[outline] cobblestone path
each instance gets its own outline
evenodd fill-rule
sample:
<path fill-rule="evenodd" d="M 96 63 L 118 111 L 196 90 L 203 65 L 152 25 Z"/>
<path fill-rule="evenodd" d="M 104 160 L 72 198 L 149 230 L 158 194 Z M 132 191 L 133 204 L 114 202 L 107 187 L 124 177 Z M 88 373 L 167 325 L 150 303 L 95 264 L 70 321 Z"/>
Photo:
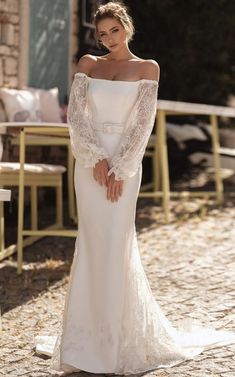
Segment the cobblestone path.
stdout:
<path fill-rule="evenodd" d="M 172 220 L 167 226 L 162 223 L 161 208 L 146 204 L 138 208 L 137 223 L 138 237 L 142 261 L 155 297 L 169 319 L 174 323 L 188 315 L 206 324 L 210 323 L 217 328 L 235 329 L 235 210 L 232 202 L 220 211 L 212 208 L 207 213 L 194 199 L 194 203 L 172 203 Z M 49 370 L 49 359 L 35 355 L 33 338 L 39 333 L 56 334 L 60 321 L 74 247 L 74 240 L 61 238 L 45 238 L 24 251 L 25 264 L 23 275 L 17 276 L 15 268 L 15 260 L 5 261 L 0 264 L 0 286 L 2 321 L 2 331 L 0 335 L 0 376 L 28 376 L 32 377 L 51 376 L 55 377 L 61 375 Z M 235 345 L 205 351 L 193 360 L 187 361 L 175 367 L 157 370 L 146 375 L 148 376 L 165 377 L 235 377 Z M 69 376 L 89 377 L 93 374 L 82 372 Z M 190 216 L 184 214 L 184 205 L 187 205 L 187 210 Z"/>

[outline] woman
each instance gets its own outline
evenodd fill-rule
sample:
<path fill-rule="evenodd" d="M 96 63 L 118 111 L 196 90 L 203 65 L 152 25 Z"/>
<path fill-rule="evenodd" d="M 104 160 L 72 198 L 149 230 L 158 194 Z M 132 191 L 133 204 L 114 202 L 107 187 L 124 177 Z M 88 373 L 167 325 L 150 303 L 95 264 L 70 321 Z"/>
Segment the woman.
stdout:
<path fill-rule="evenodd" d="M 79 220 L 79 231 L 64 311 L 62 335 L 58 338 L 52 359 L 52 368 L 69 372 L 82 370 L 95 373 L 133 374 L 162 367 L 167 367 L 177 364 L 202 352 L 205 347 L 235 342 L 235 335 L 225 331 L 218 332 L 212 329 L 193 328 L 188 332 L 174 328 L 167 319 L 154 299 L 140 259 L 135 229 L 135 215 L 137 198 L 142 176 L 142 160 L 146 146 L 154 124 L 160 71 L 158 63 L 153 60 L 144 60 L 136 56 L 129 50 L 128 43 L 134 32 L 132 21 L 124 6 L 118 3 L 111 2 L 98 8 L 95 16 L 96 36 L 98 41 L 110 51 L 102 57 L 86 55 L 80 59 L 71 91 L 68 112 L 68 120 L 73 152 L 76 159 L 75 174 L 75 185 L 78 204 Z M 46 345 L 38 344 L 37 350 L 46 353 Z"/>

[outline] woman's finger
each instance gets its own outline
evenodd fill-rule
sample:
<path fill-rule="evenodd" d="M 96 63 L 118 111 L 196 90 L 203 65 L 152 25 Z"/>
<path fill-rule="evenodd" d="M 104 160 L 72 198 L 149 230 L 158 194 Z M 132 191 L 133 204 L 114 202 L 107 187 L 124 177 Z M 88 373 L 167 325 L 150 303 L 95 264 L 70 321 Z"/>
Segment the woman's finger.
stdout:
<path fill-rule="evenodd" d="M 117 201 L 116 200 L 116 186 L 114 182 L 113 186 L 112 197 L 113 202 Z"/>
<path fill-rule="evenodd" d="M 111 178 L 109 185 L 109 200 L 112 201 L 113 201 L 113 182 Z"/>
<path fill-rule="evenodd" d="M 119 197 L 119 186 L 117 183 L 115 186 L 115 201 L 118 201 Z"/>
<path fill-rule="evenodd" d="M 115 182 L 113 182 L 112 189 L 112 195 L 113 201 L 116 201 L 116 186 Z"/>
<path fill-rule="evenodd" d="M 123 190 L 123 185 L 124 184 L 120 183 L 119 188 L 119 194 L 121 197 Z"/>
<path fill-rule="evenodd" d="M 103 183 L 103 175 L 101 170 L 99 173 L 99 183 L 102 187 Z"/>
<path fill-rule="evenodd" d="M 105 176 L 104 179 L 106 187 L 108 186 L 108 181 L 109 181 L 107 172 L 105 172 Z"/>
<path fill-rule="evenodd" d="M 107 176 L 105 171 L 103 171 L 102 180 L 104 185 L 107 186 Z"/>
<path fill-rule="evenodd" d="M 102 182 L 100 174 L 98 176 L 98 181 L 101 186 L 102 184 Z"/>
<path fill-rule="evenodd" d="M 110 181 L 107 188 L 107 198 L 109 201 L 110 197 L 110 193 L 111 181 Z"/>
<path fill-rule="evenodd" d="M 103 178 L 101 174 L 99 176 L 99 182 L 102 187 L 103 185 Z"/>

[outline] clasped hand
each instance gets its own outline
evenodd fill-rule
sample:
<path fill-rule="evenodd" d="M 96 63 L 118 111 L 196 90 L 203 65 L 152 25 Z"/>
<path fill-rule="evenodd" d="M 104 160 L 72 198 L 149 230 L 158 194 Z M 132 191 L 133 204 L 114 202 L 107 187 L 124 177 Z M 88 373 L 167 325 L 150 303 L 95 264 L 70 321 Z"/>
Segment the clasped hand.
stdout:
<path fill-rule="evenodd" d="M 102 160 L 98 161 L 93 169 L 93 174 L 94 178 L 101 186 L 105 185 L 107 188 L 107 199 L 112 201 L 111 202 L 119 201 L 118 200 L 121 195 L 122 195 L 123 189 L 123 180 L 117 180 L 115 179 L 115 175 L 113 172 L 109 177 L 108 175 L 109 167 L 108 163 L 106 159 Z"/>

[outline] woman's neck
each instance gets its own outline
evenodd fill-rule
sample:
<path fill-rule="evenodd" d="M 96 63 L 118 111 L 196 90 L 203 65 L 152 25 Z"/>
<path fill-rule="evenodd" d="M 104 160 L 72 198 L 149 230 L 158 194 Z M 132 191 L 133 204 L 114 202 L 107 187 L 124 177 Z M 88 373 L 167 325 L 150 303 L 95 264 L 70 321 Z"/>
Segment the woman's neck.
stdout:
<path fill-rule="evenodd" d="M 107 59 L 110 60 L 117 61 L 130 60 L 136 57 L 132 54 L 128 47 L 126 45 L 125 47 L 116 52 L 111 52 L 108 54 L 107 55 Z"/>

